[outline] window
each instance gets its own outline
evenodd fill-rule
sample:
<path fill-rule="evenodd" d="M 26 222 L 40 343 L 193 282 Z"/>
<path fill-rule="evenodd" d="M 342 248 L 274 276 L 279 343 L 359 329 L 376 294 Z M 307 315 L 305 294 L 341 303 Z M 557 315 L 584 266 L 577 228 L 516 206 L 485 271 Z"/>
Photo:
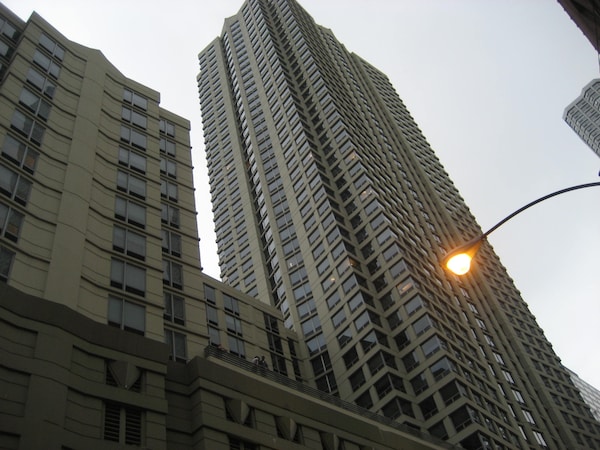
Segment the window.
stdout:
<path fill-rule="evenodd" d="M 243 340 L 230 334 L 227 335 L 229 348 L 230 353 L 240 356 L 241 358 L 245 358 L 246 354 L 245 353 L 245 345 Z"/>
<path fill-rule="evenodd" d="M 238 316 L 240 315 L 239 302 L 238 300 L 232 297 L 227 294 L 223 294 L 224 305 L 224 309 Z"/>
<path fill-rule="evenodd" d="M 174 137 L 175 135 L 175 128 L 174 124 L 164 119 L 160 119 L 159 128 L 160 128 L 160 132 L 169 136 Z"/>
<path fill-rule="evenodd" d="M 123 95 L 123 101 L 130 104 L 145 110 L 147 109 L 147 104 L 148 102 L 146 98 L 130 89 L 125 88 Z"/>
<path fill-rule="evenodd" d="M 17 242 L 21 225 L 24 217 L 20 212 L 4 204 L 0 203 L 0 235 L 14 242 Z"/>
<path fill-rule="evenodd" d="M 27 81 L 45 95 L 50 98 L 53 98 L 56 89 L 56 85 L 45 76 L 41 74 L 33 68 L 30 68 L 27 75 Z"/>
<path fill-rule="evenodd" d="M 141 228 L 145 228 L 146 216 L 146 207 L 120 197 L 116 197 L 115 206 L 115 217 L 126 222 Z"/>
<path fill-rule="evenodd" d="M 139 234 L 127 229 L 115 226 L 113 230 L 113 249 L 117 251 L 142 260 L 145 260 L 146 244 L 146 240 L 144 235 Z"/>
<path fill-rule="evenodd" d="M 9 135 L 6 135 L 2 150 L 2 155 L 9 160 L 30 173 L 34 172 L 39 154 L 38 152 L 30 148 Z"/>
<path fill-rule="evenodd" d="M 146 173 L 146 158 L 131 150 L 121 147 L 119 149 L 119 164 L 141 173 Z"/>
<path fill-rule="evenodd" d="M 337 336 L 337 338 L 340 348 L 341 348 L 347 344 L 352 338 L 352 331 L 349 326 Z"/>
<path fill-rule="evenodd" d="M 425 356 L 428 357 L 435 353 L 441 349 L 446 347 L 446 343 L 434 335 L 422 344 L 421 348 Z"/>
<path fill-rule="evenodd" d="M 161 230 L 162 242 L 162 251 L 176 256 L 181 256 L 181 236 L 174 232 L 167 230 L 163 229 Z"/>
<path fill-rule="evenodd" d="M 45 121 L 48 119 L 49 114 L 51 106 L 48 102 L 26 88 L 22 89 L 19 100 L 21 104 L 25 106 L 28 110 Z"/>
<path fill-rule="evenodd" d="M 117 442 L 128 445 L 141 445 L 142 439 L 142 411 L 136 407 L 127 406 L 112 402 L 104 402 L 104 440 Z"/>
<path fill-rule="evenodd" d="M 318 376 L 332 369 L 332 367 L 328 352 L 325 352 L 310 360 L 315 376 Z"/>
<path fill-rule="evenodd" d="M 24 114 L 19 110 L 15 110 L 11 122 L 11 127 L 19 132 L 24 136 L 35 144 L 40 145 L 42 141 L 45 130 L 45 128 L 29 117 Z"/>
<path fill-rule="evenodd" d="M 167 155 L 174 156 L 176 155 L 176 146 L 175 142 L 166 139 L 161 137 L 159 143 L 159 148 L 161 153 L 166 153 Z"/>
<path fill-rule="evenodd" d="M 45 72 L 49 74 L 54 78 L 57 79 L 60 73 L 60 66 L 54 61 L 46 55 L 40 51 L 36 49 L 33 60 L 35 64 L 41 68 Z"/>
<path fill-rule="evenodd" d="M 219 346 L 221 345 L 221 341 L 219 329 L 209 326 L 208 329 L 209 339 L 210 345 Z"/>
<path fill-rule="evenodd" d="M 306 344 L 309 350 L 309 355 L 313 355 L 325 349 L 326 343 L 325 345 L 325 340 L 322 333 L 319 333 L 319 334 L 312 338 L 306 341 Z"/>
<path fill-rule="evenodd" d="M 183 287 L 183 270 L 181 265 L 169 260 L 163 260 L 163 284 L 164 284 L 180 289 Z"/>
<path fill-rule="evenodd" d="M 144 179 L 134 176 L 126 172 L 119 170 L 117 176 L 117 185 L 118 189 L 131 195 L 142 199 L 146 199 L 146 183 Z"/>
<path fill-rule="evenodd" d="M 16 173 L 4 166 L 0 165 L 0 193 L 4 194 L 7 197 L 14 200 L 22 205 L 26 205 L 31 188 L 31 182 L 22 176 Z"/>
<path fill-rule="evenodd" d="M 215 288 L 209 285 L 204 284 L 204 297 L 209 303 L 216 304 L 216 292 Z"/>
<path fill-rule="evenodd" d="M 177 167 L 176 162 L 170 159 L 163 157 L 161 157 L 160 162 L 160 173 L 168 176 L 172 178 L 176 178 L 177 176 Z"/>
<path fill-rule="evenodd" d="M 225 319 L 227 330 L 228 332 L 241 336 L 243 335 L 242 328 L 242 323 L 240 319 L 234 316 L 227 314 L 225 316 L 226 321 Z"/>
<path fill-rule="evenodd" d="M 407 400 L 403 399 L 399 397 L 397 397 L 383 407 L 381 411 L 383 415 L 389 418 L 394 419 L 398 418 L 400 415 L 405 414 L 411 417 L 414 417 L 414 413 L 412 409 L 411 403 Z"/>
<path fill-rule="evenodd" d="M 161 178 L 161 197 L 168 199 L 172 201 L 177 202 L 178 198 L 178 185 L 170 181 Z"/>
<path fill-rule="evenodd" d="M 358 370 L 351 375 L 350 375 L 349 379 L 351 386 L 354 392 L 355 391 L 359 389 L 365 382 L 366 381 L 364 373 L 362 368 L 359 368 Z"/>
<path fill-rule="evenodd" d="M 113 258 L 111 261 L 111 286 L 139 295 L 144 295 L 145 293 L 146 282 L 145 275 L 146 277 L 145 269 Z"/>
<path fill-rule="evenodd" d="M 187 362 L 186 336 L 184 334 L 173 331 L 174 330 L 164 329 L 165 337 L 165 342 L 169 348 L 170 359 L 175 361 L 182 362 Z"/>
<path fill-rule="evenodd" d="M 318 316 L 314 316 L 301 323 L 302 331 L 305 337 L 307 337 L 321 330 L 321 324 Z"/>
<path fill-rule="evenodd" d="M 178 324 L 185 325 L 185 305 L 184 298 L 178 295 L 168 292 L 164 292 L 164 313 L 163 315 L 164 319 Z"/>
<path fill-rule="evenodd" d="M 121 125 L 121 141 L 125 142 L 133 146 L 141 149 L 146 150 L 147 146 L 147 138 L 145 134 L 134 129 Z"/>
<path fill-rule="evenodd" d="M 180 225 L 180 218 L 179 209 L 171 205 L 163 203 L 161 206 L 162 210 L 161 211 L 161 222 L 169 225 L 178 229 Z"/>
<path fill-rule="evenodd" d="M 42 34 L 39 39 L 39 44 L 53 56 L 57 59 L 62 61 L 64 57 L 65 52 L 64 48 L 63 48 L 52 39 L 45 34 Z"/>
<path fill-rule="evenodd" d="M 148 128 L 147 127 L 147 117 L 140 113 L 127 107 L 122 107 L 122 119 L 125 121 L 133 124 L 144 129 Z"/>
<path fill-rule="evenodd" d="M 300 318 L 303 318 L 316 311 L 316 305 L 314 301 L 314 299 L 310 299 L 305 302 L 297 306 L 298 313 Z"/>
<path fill-rule="evenodd" d="M 8 279 L 8 277 L 15 254 L 15 253 L 3 247 L 0 247 L 0 280 L 6 282 Z"/>
<path fill-rule="evenodd" d="M 108 321 L 109 325 L 117 326 L 122 329 L 134 332 L 143 335 L 145 330 L 145 307 L 139 305 L 122 299 L 110 296 L 108 300 Z"/>
<path fill-rule="evenodd" d="M 425 305 L 425 303 L 421 298 L 420 296 L 415 296 L 405 304 L 405 308 L 407 313 L 409 316 L 413 314 Z"/>
<path fill-rule="evenodd" d="M 332 322 L 334 326 L 334 328 L 338 328 L 346 319 L 345 309 L 342 309 L 331 318 Z"/>

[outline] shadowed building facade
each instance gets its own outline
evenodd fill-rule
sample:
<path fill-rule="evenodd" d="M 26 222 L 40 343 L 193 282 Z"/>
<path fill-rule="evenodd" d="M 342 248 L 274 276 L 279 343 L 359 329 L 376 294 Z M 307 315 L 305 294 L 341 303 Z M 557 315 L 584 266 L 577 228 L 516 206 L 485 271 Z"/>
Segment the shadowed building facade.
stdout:
<path fill-rule="evenodd" d="M 160 107 L 160 94 L 122 75 L 100 52 L 68 40 L 35 12 L 26 22 L 0 4 L 0 447 L 4 449 L 43 450 L 140 448 L 218 450 L 241 449 L 392 449 L 400 446 L 422 450 L 448 448 L 428 436 L 298 382 L 304 370 L 296 334 L 284 327 L 280 311 L 203 274 L 200 267 L 188 121 Z M 253 355 L 267 355 L 270 367 L 259 370 L 249 361 Z"/>
<path fill-rule="evenodd" d="M 316 24 L 295 0 L 247 0 L 236 15 L 226 19 L 221 35 L 199 53 L 199 90 L 222 281 L 281 310 L 285 326 L 299 333 L 301 355 L 310 361 L 307 383 L 406 425 L 468 448 L 600 448 L 599 427 L 490 245 L 481 249 L 481 266 L 462 280 L 443 272 L 439 263 L 447 250 L 482 232 L 385 74 L 342 46 L 330 30 Z"/>

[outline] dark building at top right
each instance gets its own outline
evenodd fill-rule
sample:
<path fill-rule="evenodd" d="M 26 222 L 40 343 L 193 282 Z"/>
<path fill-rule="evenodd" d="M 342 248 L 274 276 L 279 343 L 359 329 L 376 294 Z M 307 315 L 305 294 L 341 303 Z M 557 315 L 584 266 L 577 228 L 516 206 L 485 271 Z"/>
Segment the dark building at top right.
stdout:
<path fill-rule="evenodd" d="M 226 19 L 221 35 L 200 52 L 198 82 L 221 276 L 226 283 L 280 309 L 286 327 L 297 331 L 300 343 L 294 353 L 307 363 L 308 373 L 294 374 L 306 383 L 396 421 L 468 449 L 600 449 L 600 424 L 596 421 L 493 249 L 486 242 L 480 250 L 480 265 L 463 279 L 445 272 L 439 265 L 446 252 L 482 231 L 386 75 L 343 46 L 331 30 L 318 25 L 296 0 L 247 0 L 236 15 Z"/>
<path fill-rule="evenodd" d="M 600 1 L 596 0 L 559 0 L 557 1 L 580 29 L 595 49 L 600 53 Z"/>

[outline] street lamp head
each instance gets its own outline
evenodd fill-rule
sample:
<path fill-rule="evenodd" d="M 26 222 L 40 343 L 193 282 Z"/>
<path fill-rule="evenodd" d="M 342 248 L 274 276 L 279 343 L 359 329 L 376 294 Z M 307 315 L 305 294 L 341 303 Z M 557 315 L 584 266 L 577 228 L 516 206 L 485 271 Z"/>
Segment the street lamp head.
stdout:
<path fill-rule="evenodd" d="M 471 261 L 480 247 L 485 236 L 481 235 L 471 240 L 457 248 L 452 250 L 443 260 L 443 266 L 452 272 L 457 275 L 465 275 L 470 269 Z"/>

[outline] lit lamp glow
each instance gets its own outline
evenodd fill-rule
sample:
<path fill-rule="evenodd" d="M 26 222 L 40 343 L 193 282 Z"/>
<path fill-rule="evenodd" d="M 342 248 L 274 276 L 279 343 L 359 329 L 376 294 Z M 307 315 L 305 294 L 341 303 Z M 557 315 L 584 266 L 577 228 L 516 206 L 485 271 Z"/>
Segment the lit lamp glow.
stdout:
<path fill-rule="evenodd" d="M 471 262 L 478 250 L 485 236 L 482 235 L 473 239 L 465 244 L 449 253 L 444 260 L 443 265 L 452 272 L 457 275 L 464 275 L 470 270 Z"/>
<path fill-rule="evenodd" d="M 575 190 L 596 186 L 600 186 L 600 182 L 593 182 L 569 187 L 561 190 L 550 193 L 527 204 L 515 211 L 503 219 L 484 233 L 470 240 L 466 243 L 450 251 L 442 261 L 442 266 L 457 275 L 463 275 L 469 272 L 471 265 L 471 261 L 479 249 L 483 241 L 488 235 L 513 217 L 534 205 L 541 202 L 558 195 Z"/>

